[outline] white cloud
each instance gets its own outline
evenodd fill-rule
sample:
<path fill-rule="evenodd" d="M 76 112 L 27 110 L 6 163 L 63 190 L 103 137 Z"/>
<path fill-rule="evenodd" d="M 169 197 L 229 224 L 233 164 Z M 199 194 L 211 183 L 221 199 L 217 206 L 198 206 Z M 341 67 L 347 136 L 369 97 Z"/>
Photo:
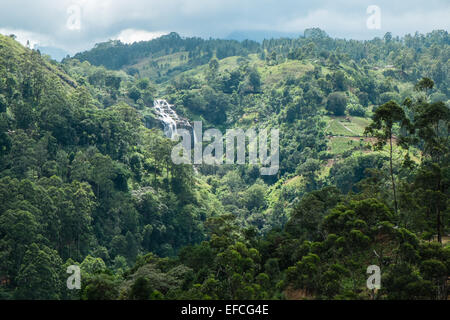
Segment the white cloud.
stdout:
<path fill-rule="evenodd" d="M 413 33 L 417 31 L 424 33 L 430 32 L 437 29 L 443 29 L 448 31 L 450 27 L 450 8 L 445 9 L 425 12 L 410 12 L 406 11 L 397 15 L 393 15 L 388 12 L 382 16 L 383 28 L 387 31 L 393 31 L 393 33 L 400 36 L 409 33 Z M 415 27 L 414 31 L 411 30 L 411 26 Z"/>
<path fill-rule="evenodd" d="M 133 44 L 131 43 L 143 41 L 148 41 L 153 39 L 158 38 L 169 33 L 169 32 L 160 31 L 152 32 L 147 31 L 143 30 L 130 29 L 126 29 L 122 31 L 113 39 L 121 40 L 124 43 Z"/>
<path fill-rule="evenodd" d="M 177 32 L 183 35 L 206 37 L 225 37 L 234 31 L 259 30 L 293 32 L 302 32 L 305 28 L 320 27 L 332 36 L 361 39 L 370 39 L 388 31 L 401 35 L 418 31 L 423 33 L 436 29 L 449 29 L 450 4 L 449 0 L 411 0 L 407 3 L 389 0 L 315 0 L 125 0 L 34 0 L 1 0 L 0 27 L 7 30 L 21 30 L 15 33 L 21 37 L 43 45 L 49 44 L 63 48 L 72 54 L 78 51 L 90 48 L 97 42 L 118 38 L 125 42 L 148 40 L 161 35 L 163 31 Z M 366 29 L 367 8 L 371 3 L 380 6 L 382 13 L 382 30 L 376 31 Z M 67 10 L 79 6 L 79 11 Z"/>
<path fill-rule="evenodd" d="M 16 36 L 16 40 L 25 46 L 29 43 L 31 49 L 37 46 L 48 46 L 53 44 L 49 36 L 24 30 L 16 29 L 12 29 L 0 28 L 0 34 L 7 35 L 12 35 L 12 34 Z"/>
<path fill-rule="evenodd" d="M 313 27 L 318 27 L 330 33 L 336 33 L 336 31 L 346 30 L 348 31 L 352 30 L 353 32 L 357 29 L 365 28 L 365 24 L 367 16 L 365 10 L 358 15 L 354 16 L 350 13 L 346 16 L 323 9 L 319 9 L 310 12 L 305 16 L 286 21 L 280 24 L 281 31 L 287 31 L 294 30 L 298 31 Z"/>

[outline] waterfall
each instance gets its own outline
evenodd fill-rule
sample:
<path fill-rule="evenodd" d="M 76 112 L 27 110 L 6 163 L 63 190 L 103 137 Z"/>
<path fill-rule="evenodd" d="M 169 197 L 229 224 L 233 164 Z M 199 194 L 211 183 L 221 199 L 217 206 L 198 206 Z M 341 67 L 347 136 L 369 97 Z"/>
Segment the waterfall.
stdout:
<path fill-rule="evenodd" d="M 177 124 L 180 120 L 176 112 L 172 109 L 173 105 L 171 105 L 165 100 L 155 100 L 154 104 L 154 108 L 159 120 L 163 123 L 164 127 L 164 133 L 168 138 L 172 139 L 176 136 L 177 132 Z"/>
<path fill-rule="evenodd" d="M 197 138 L 196 133 L 192 125 L 187 119 L 179 117 L 177 113 L 173 109 L 174 106 L 169 104 L 166 100 L 162 99 L 154 100 L 154 110 L 159 121 L 161 121 L 163 125 L 164 129 L 164 134 L 169 138 L 175 140 L 178 133 L 178 128 L 182 129 L 186 129 L 190 131 L 193 135 L 193 145 L 197 144 Z M 194 166 L 193 167 L 195 174 L 199 174 L 197 168 Z"/>
<path fill-rule="evenodd" d="M 197 144 L 198 141 L 197 138 L 195 130 L 191 130 L 193 131 L 193 138 L 194 140 L 193 141 L 194 145 Z"/>
<path fill-rule="evenodd" d="M 167 137 L 171 139 L 175 139 L 178 133 L 178 129 L 185 129 L 189 130 L 192 135 L 193 140 L 192 142 L 194 146 L 198 142 L 197 139 L 196 133 L 191 123 L 186 119 L 181 117 L 177 114 L 173 108 L 174 106 L 169 104 L 166 100 L 162 99 L 154 100 L 154 110 L 158 119 L 163 125 L 164 133 Z"/>

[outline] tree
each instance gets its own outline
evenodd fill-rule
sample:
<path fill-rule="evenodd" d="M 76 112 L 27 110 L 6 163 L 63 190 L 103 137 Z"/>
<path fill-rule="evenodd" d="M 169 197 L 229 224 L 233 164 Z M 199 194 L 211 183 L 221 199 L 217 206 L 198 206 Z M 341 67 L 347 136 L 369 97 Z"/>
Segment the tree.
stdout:
<path fill-rule="evenodd" d="M 370 175 L 366 170 L 377 170 L 381 169 L 386 158 L 376 153 L 370 153 L 372 154 L 357 156 L 353 156 L 345 159 L 333 165 L 330 171 L 329 180 L 331 180 L 342 192 L 347 193 L 351 191 L 358 192 L 360 189 L 359 183 L 364 179 Z"/>
<path fill-rule="evenodd" d="M 446 104 L 441 101 L 430 103 L 426 100 L 420 98 L 415 102 L 408 98 L 404 103 L 413 113 L 413 128 L 415 135 L 408 142 L 415 143 L 422 151 L 423 160 L 415 178 L 414 186 L 418 198 L 423 198 L 423 202 L 428 204 L 425 211 L 427 219 L 431 225 L 435 225 L 435 229 L 437 233 L 438 241 L 442 243 L 442 235 L 445 229 L 447 208 L 448 186 L 447 181 L 449 146 L 449 138 L 450 110 Z M 428 90 L 432 89 L 434 85 L 433 81 L 428 78 L 424 78 L 416 84 L 416 90 L 423 91 L 428 95 Z"/>
<path fill-rule="evenodd" d="M 83 290 L 82 297 L 83 300 L 113 300 L 117 299 L 119 293 L 117 280 L 114 276 L 102 273 L 93 276 L 88 279 Z"/>
<path fill-rule="evenodd" d="M 422 205 L 415 210 L 421 211 L 425 211 L 425 216 L 427 219 L 430 226 L 430 229 L 434 227 L 437 237 L 438 242 L 442 243 L 442 238 L 445 228 L 445 223 L 448 219 L 448 212 L 447 208 L 448 198 L 448 183 L 449 179 L 448 172 L 448 166 L 441 167 L 435 163 L 425 162 L 419 169 L 415 177 L 413 194 L 418 202 Z"/>
<path fill-rule="evenodd" d="M 7 117 L 5 113 L 1 114 L 0 112 L 0 166 L 2 166 L 3 162 L 3 160 L 8 153 L 11 147 L 11 140 L 7 132 L 8 125 L 7 121 Z"/>
<path fill-rule="evenodd" d="M 215 58 L 214 58 L 210 60 L 207 75 L 208 82 L 213 86 L 214 86 L 214 82 L 217 78 L 220 66 L 218 60 Z"/>
<path fill-rule="evenodd" d="M 329 209 L 333 208 L 338 202 L 340 200 L 341 196 L 340 192 L 334 187 L 326 187 L 321 190 L 314 191 L 303 196 L 299 203 L 295 207 L 287 224 L 285 230 L 298 239 L 314 241 L 321 238 L 321 234 L 320 230 L 323 220 Z"/>
<path fill-rule="evenodd" d="M 25 255 L 27 251 L 37 238 L 39 226 L 33 214 L 27 211 L 19 210 L 8 210 L 0 215 L 0 272 L 8 277 L 13 281 L 23 263 Z M 29 254 L 33 255 L 36 253 L 35 250 Z"/>
<path fill-rule="evenodd" d="M 398 213 L 398 207 L 396 189 L 393 166 L 393 141 L 394 135 L 393 130 L 394 124 L 399 124 L 403 128 L 411 129 L 411 125 L 405 114 L 404 110 L 394 101 L 390 101 L 376 109 L 372 118 L 372 122 L 366 129 L 365 134 L 369 134 L 375 136 L 377 140 L 376 148 L 380 150 L 389 142 L 389 149 L 390 171 L 392 186 L 395 212 Z"/>
<path fill-rule="evenodd" d="M 137 245 L 136 240 L 132 233 L 130 231 L 128 232 L 127 233 L 125 238 L 126 242 L 126 256 L 130 262 L 134 262 L 138 253 L 138 249 Z"/>
<path fill-rule="evenodd" d="M 334 85 L 336 90 L 339 91 L 343 92 L 344 91 L 347 89 L 347 80 L 344 73 L 345 72 L 339 71 L 335 73 L 334 74 L 333 76 L 334 80 Z"/>
<path fill-rule="evenodd" d="M 58 217 L 61 224 L 59 239 L 61 256 L 65 258 L 70 257 L 77 259 L 81 258 L 88 253 L 89 248 L 89 244 L 92 239 L 92 214 L 95 207 L 94 195 L 89 184 L 75 181 L 70 185 L 51 190 L 54 203 L 58 210 Z"/>
<path fill-rule="evenodd" d="M 62 261 L 58 255 L 57 252 L 45 246 L 33 243 L 26 252 L 17 277 L 17 288 L 15 294 L 15 298 L 21 299 L 48 300 L 46 299 L 56 300 L 60 298 L 61 288 L 61 281 L 60 277 L 61 271 Z"/>
<path fill-rule="evenodd" d="M 392 40 L 392 34 L 391 32 L 387 32 L 384 36 L 384 40 L 386 43 L 390 43 Z"/>
<path fill-rule="evenodd" d="M 148 78 L 144 78 L 140 80 L 139 80 L 137 84 L 137 87 L 141 90 L 147 90 L 150 86 L 150 80 Z"/>
<path fill-rule="evenodd" d="M 141 91 L 136 87 L 134 86 L 130 88 L 128 92 L 128 97 L 132 99 L 136 103 L 141 97 Z"/>
<path fill-rule="evenodd" d="M 247 76 L 247 80 L 246 80 L 250 88 L 252 93 L 260 93 L 261 89 L 261 78 L 259 73 L 257 69 L 255 68 L 249 68 L 248 74 Z"/>
<path fill-rule="evenodd" d="M 311 293 L 319 289 L 319 280 L 321 264 L 320 257 L 315 254 L 309 253 L 293 266 L 288 268 L 287 273 L 287 278 L 289 282 L 293 284 L 296 289 L 302 288 L 306 290 Z"/>
<path fill-rule="evenodd" d="M 34 122 L 36 118 L 36 110 L 35 110 L 28 104 L 21 100 L 17 101 L 14 101 L 11 105 L 11 109 L 18 128 L 23 129 L 25 130 L 30 128 Z"/>
<path fill-rule="evenodd" d="M 448 131 L 450 120 L 450 109 L 442 102 L 437 102 L 430 104 L 425 102 L 425 103 L 419 105 L 415 108 L 414 119 L 414 127 L 417 131 L 417 135 L 424 143 L 424 155 L 429 157 L 434 161 L 441 164 L 449 150 L 449 136 Z"/>
<path fill-rule="evenodd" d="M 111 75 L 106 76 L 105 83 L 106 86 L 116 91 L 120 89 L 120 87 L 122 80 L 120 77 L 110 74 Z"/>
<path fill-rule="evenodd" d="M 139 277 L 133 284 L 131 287 L 130 298 L 130 299 L 135 300 L 149 300 L 150 296 L 153 291 L 151 287 L 150 282 L 149 280 L 143 277 Z"/>
<path fill-rule="evenodd" d="M 4 95 L 2 94 L 0 94 L 0 113 L 6 112 L 7 108 L 7 101 Z"/>
<path fill-rule="evenodd" d="M 347 104 L 347 99 L 344 93 L 340 92 L 335 92 L 333 93 L 332 93 L 328 96 L 326 109 L 330 112 L 336 116 L 341 116 L 345 115 L 346 108 Z"/>
<path fill-rule="evenodd" d="M 90 276 L 106 271 L 106 266 L 104 262 L 101 258 L 95 258 L 89 255 L 83 260 L 83 261 L 80 266 L 81 270 L 83 274 L 89 277 Z"/>
<path fill-rule="evenodd" d="M 383 291 L 387 294 L 387 299 L 396 300 L 419 299 L 430 299 L 433 295 L 433 287 L 431 282 L 424 280 L 413 270 L 413 266 L 406 263 L 399 263 L 401 264 L 396 264 L 390 267 L 383 279 Z"/>
<path fill-rule="evenodd" d="M 433 89 L 434 85 L 434 81 L 429 78 L 425 77 L 426 78 L 422 78 L 415 86 L 415 90 L 418 91 L 425 91 L 426 96 L 428 96 L 428 91 Z"/>
<path fill-rule="evenodd" d="M 302 175 L 305 179 L 306 181 L 307 191 L 311 191 L 318 188 L 317 187 L 318 182 L 317 179 L 318 173 L 320 169 L 320 161 L 315 159 L 308 159 L 302 164 L 298 167 L 297 172 L 297 173 Z"/>
<path fill-rule="evenodd" d="M 243 197 L 244 202 L 248 210 L 260 209 L 265 208 L 266 204 L 265 196 L 267 191 L 267 187 L 262 183 L 256 183 L 253 185 L 244 192 Z"/>

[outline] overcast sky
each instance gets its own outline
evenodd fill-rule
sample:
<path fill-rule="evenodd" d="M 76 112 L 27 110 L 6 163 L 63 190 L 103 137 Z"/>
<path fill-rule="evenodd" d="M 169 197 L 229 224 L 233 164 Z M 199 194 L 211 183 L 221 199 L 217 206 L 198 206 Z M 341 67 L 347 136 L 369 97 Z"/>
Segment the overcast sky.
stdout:
<path fill-rule="evenodd" d="M 184 36 L 225 37 L 234 31 L 268 30 L 301 34 L 305 28 L 320 27 L 333 37 L 360 39 L 371 39 L 376 36 L 383 36 L 388 30 L 397 36 L 418 31 L 423 33 L 438 29 L 449 30 L 450 0 L 412 0 L 408 1 L 386 0 L 350 0 L 346 1 L 328 0 L 151 0 L 0 0 L 0 33 L 7 34 L 15 33 L 21 42 L 31 41 L 31 45 L 50 46 L 62 48 L 72 54 L 92 47 L 95 43 L 112 39 L 120 39 L 125 42 L 130 42 L 150 39 L 172 31 L 177 32 Z M 367 21 L 372 14 L 367 14 L 367 8 L 371 5 L 377 5 L 381 10 L 381 29 L 371 29 L 367 28 Z"/>

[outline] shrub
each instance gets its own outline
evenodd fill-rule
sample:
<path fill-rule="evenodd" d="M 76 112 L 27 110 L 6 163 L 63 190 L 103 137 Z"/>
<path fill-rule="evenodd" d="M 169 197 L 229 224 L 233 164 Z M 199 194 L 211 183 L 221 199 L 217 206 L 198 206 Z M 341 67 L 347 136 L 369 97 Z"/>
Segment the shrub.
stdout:
<path fill-rule="evenodd" d="M 364 107 L 359 104 L 350 104 L 347 106 L 347 110 L 348 114 L 352 116 L 365 117 L 366 113 L 366 111 Z"/>

